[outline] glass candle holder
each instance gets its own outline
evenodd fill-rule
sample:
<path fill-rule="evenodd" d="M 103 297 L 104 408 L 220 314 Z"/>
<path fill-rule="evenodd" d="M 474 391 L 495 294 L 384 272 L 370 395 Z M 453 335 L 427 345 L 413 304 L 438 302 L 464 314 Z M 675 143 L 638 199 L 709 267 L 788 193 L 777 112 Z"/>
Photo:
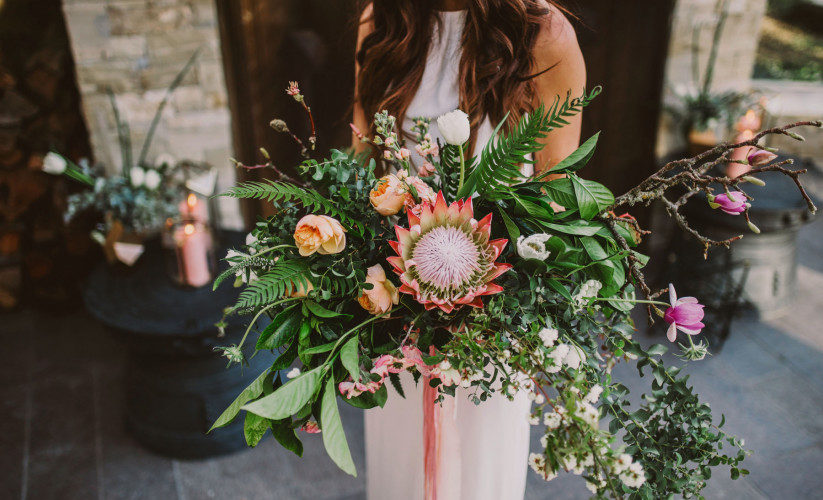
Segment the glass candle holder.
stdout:
<path fill-rule="evenodd" d="M 210 227 L 204 222 L 186 220 L 168 224 L 164 240 L 167 257 L 167 271 L 171 279 L 178 285 L 195 288 L 205 286 L 213 280 L 216 268 L 215 249 L 215 240 Z"/>

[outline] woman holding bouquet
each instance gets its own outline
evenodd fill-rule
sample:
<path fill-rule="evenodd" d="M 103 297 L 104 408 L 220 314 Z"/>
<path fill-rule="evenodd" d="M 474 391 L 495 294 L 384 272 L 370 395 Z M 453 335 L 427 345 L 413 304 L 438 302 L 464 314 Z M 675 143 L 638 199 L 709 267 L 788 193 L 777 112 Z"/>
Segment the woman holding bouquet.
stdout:
<path fill-rule="evenodd" d="M 579 95 L 585 88 L 585 66 L 573 28 L 561 9 L 545 0 L 376 0 L 363 8 L 358 35 L 354 124 L 365 132 L 374 113 L 385 109 L 399 119 L 409 142 L 416 117 L 433 119 L 457 108 L 467 112 L 471 124 L 470 153 L 478 153 L 491 137 L 494 127 L 508 115 L 504 129 L 516 125 L 520 117 L 542 102 L 550 104 L 559 96 Z M 452 421 L 445 422 L 438 466 L 449 485 L 439 489 L 440 500 L 498 500 L 522 498 L 525 490 L 529 444 L 529 399 L 525 393 L 516 394 L 512 402 L 500 394 L 477 406 L 469 400 L 467 391 L 458 389 L 456 398 L 446 398 Z M 416 387 L 409 375 L 402 380 L 406 398 L 391 397 L 385 407 L 366 412 L 367 487 L 369 500 L 389 498 L 401 500 L 424 499 L 423 380 Z M 538 172 L 549 168 L 579 147 L 581 122 L 578 114 L 570 124 L 549 134 L 534 163 Z M 435 139 L 442 136 L 433 123 L 431 133 Z M 419 169 L 423 160 L 414 155 Z"/>

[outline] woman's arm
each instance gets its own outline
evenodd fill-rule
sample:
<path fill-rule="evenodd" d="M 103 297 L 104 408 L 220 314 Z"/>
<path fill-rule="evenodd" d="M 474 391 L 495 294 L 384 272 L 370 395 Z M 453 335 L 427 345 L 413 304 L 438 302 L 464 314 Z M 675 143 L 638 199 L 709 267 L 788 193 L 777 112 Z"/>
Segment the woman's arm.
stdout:
<path fill-rule="evenodd" d="M 558 96 L 562 101 L 570 91 L 573 98 L 581 95 L 586 85 L 586 73 L 585 64 L 573 26 L 559 9 L 550 6 L 551 13 L 544 26 L 534 48 L 535 73 L 552 68 L 535 78 L 536 92 L 536 105 L 543 101 L 548 108 Z M 543 150 L 536 154 L 535 173 L 543 172 L 553 166 L 573 152 L 579 145 L 583 117 L 579 114 L 569 120 L 569 124 L 548 134 L 541 142 L 546 145 Z"/>
<path fill-rule="evenodd" d="M 352 123 L 362 132 L 368 134 L 369 128 L 369 123 L 366 118 L 358 97 L 357 92 L 359 69 L 359 64 L 355 60 L 354 102 L 353 105 L 353 114 Z M 374 27 L 371 17 L 372 15 L 372 4 L 368 4 L 361 16 L 358 31 L 356 50 L 355 55 L 359 51 L 364 38 L 373 31 Z M 353 131 L 352 136 L 352 146 L 356 152 L 361 152 L 368 146 L 360 141 Z"/>

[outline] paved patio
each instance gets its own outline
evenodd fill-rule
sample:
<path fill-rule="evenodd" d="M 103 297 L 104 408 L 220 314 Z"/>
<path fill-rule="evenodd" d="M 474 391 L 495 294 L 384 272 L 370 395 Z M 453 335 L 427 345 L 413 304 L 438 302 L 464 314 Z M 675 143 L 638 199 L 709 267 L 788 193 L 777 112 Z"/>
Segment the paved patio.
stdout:
<path fill-rule="evenodd" d="M 9 499 L 279 499 L 364 499 L 364 477 L 352 478 L 339 471 L 326 456 L 319 436 L 305 437 L 305 458 L 301 461 L 267 439 L 255 449 L 208 460 L 182 461 L 160 457 L 139 447 L 124 431 L 122 383 L 123 349 L 83 312 L 54 318 L 40 312 L 26 311 L 3 317 L 0 326 L 0 450 L 0 499 Z M 823 336 L 823 217 L 801 230 L 800 278 L 797 302 L 789 315 L 764 322 L 748 316 L 737 321 L 723 352 L 689 367 L 696 390 L 719 412 L 725 411 L 728 431 L 744 437 L 753 454 L 743 465 L 752 472 L 749 477 L 731 482 L 727 472 L 718 470 L 705 495 L 708 499 L 819 499 L 823 490 Z M 526 499 L 588 499 L 588 493 L 579 477 L 565 475 L 548 484 L 530 473 Z M 363 425 L 360 411 L 342 404 L 343 417 L 358 470 L 364 472 Z M 641 387 L 646 383 L 623 368 L 629 387 Z"/>

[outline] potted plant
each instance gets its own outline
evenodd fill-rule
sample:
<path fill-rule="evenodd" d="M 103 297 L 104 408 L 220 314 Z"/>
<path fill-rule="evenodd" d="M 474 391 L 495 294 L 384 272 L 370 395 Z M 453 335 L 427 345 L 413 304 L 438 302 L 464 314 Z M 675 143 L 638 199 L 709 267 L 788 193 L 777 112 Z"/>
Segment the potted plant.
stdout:
<path fill-rule="evenodd" d="M 751 100 L 750 94 L 731 90 L 722 92 L 714 92 L 712 88 L 720 43 L 722 35 L 728 15 L 728 0 L 719 0 L 717 5 L 718 19 L 714 27 L 712 42 L 705 70 L 701 78 L 699 66 L 700 55 L 699 38 L 701 27 L 696 25 L 693 31 L 692 53 L 693 81 L 693 88 L 681 89 L 672 87 L 672 91 L 680 104 L 667 108 L 680 126 L 689 150 L 689 155 L 696 155 L 714 147 L 725 139 L 735 119 L 741 115 L 741 111 Z"/>
<path fill-rule="evenodd" d="M 103 246 L 105 256 L 110 263 L 120 262 L 132 267 L 144 251 L 144 244 L 148 239 L 157 238 L 168 222 L 176 220 L 191 210 L 191 190 L 209 196 L 214 183 L 214 176 L 208 165 L 186 160 L 178 161 L 169 155 L 161 155 L 152 161 L 146 159 L 163 110 L 174 90 L 178 87 L 196 59 L 199 52 L 195 52 L 167 89 L 165 96 L 158 106 L 137 159 L 133 158 L 129 126 L 121 117 L 113 94 L 109 91 L 117 130 L 123 168 L 119 175 L 107 175 L 102 165 L 92 165 L 85 159 L 76 163 L 55 152 L 48 153 L 43 160 L 43 171 L 57 175 L 64 175 L 86 185 L 89 189 L 68 196 L 65 218 L 67 223 L 83 212 L 93 210 L 102 215 L 102 220 L 91 234 L 92 238 Z M 212 182 L 202 182 L 205 177 Z"/>

